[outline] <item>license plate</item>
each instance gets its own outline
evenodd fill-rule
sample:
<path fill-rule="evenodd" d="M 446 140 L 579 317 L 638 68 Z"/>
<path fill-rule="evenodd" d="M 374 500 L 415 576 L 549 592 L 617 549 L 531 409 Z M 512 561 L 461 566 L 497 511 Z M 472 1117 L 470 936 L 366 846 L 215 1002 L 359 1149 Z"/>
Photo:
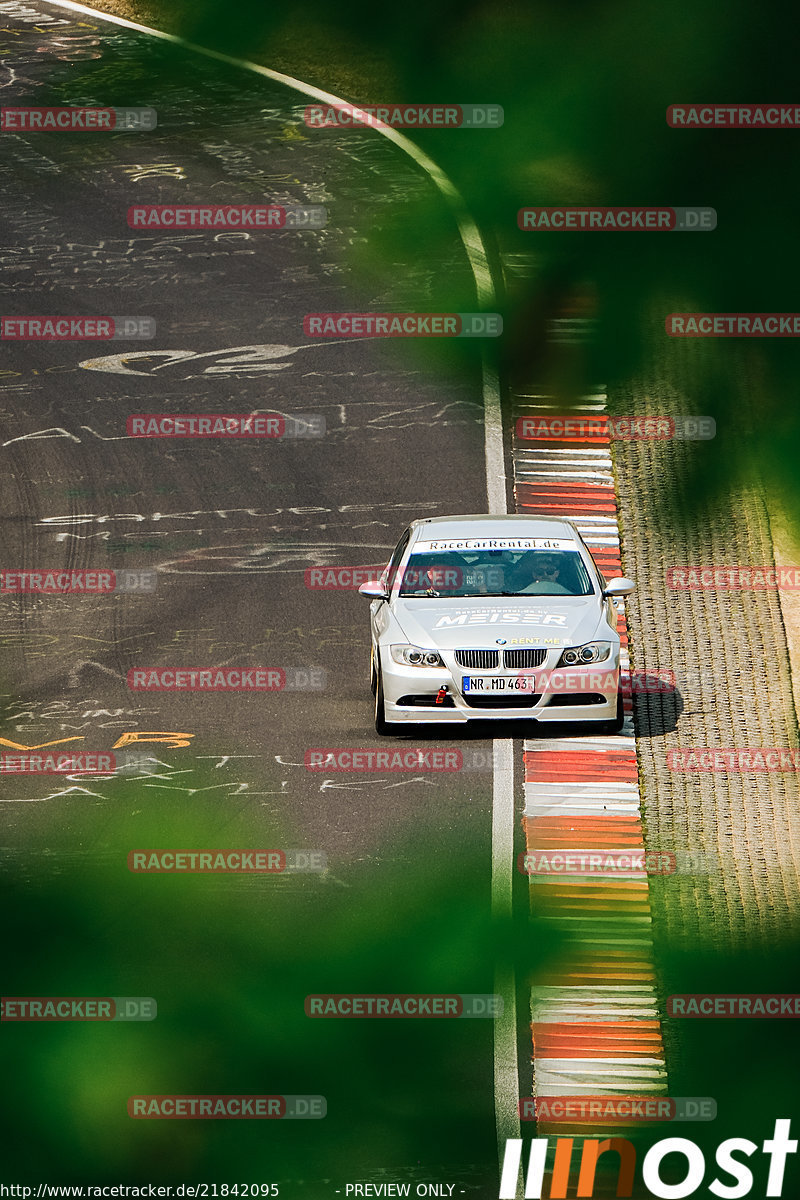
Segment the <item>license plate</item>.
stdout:
<path fill-rule="evenodd" d="M 494 694 L 507 692 L 518 693 L 532 693 L 536 692 L 534 676 L 526 675 L 506 676 L 499 677 L 479 676 L 473 677 L 465 676 L 462 681 L 464 693 L 479 694 Z"/>

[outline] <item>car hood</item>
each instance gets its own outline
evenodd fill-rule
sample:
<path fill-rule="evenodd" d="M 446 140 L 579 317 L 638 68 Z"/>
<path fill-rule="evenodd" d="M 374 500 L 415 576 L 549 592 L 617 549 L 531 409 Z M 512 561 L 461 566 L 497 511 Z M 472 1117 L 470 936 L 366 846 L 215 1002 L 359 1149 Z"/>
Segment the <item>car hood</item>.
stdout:
<path fill-rule="evenodd" d="M 445 600 L 433 598 L 398 599 L 394 613 L 411 644 L 447 649 L 466 648 L 494 648 L 502 638 L 508 646 L 515 644 L 533 646 L 579 645 L 598 636 L 598 626 L 601 622 L 602 608 L 597 596 L 583 597 L 535 597 Z M 610 631 L 603 631 L 604 638 L 614 637 Z"/>

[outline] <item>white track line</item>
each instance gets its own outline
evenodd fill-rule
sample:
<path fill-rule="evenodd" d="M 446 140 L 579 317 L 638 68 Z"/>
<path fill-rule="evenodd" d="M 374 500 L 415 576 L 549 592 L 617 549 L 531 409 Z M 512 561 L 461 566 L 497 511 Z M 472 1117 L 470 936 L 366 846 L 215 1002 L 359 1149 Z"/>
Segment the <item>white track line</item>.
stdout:
<path fill-rule="evenodd" d="M 503 1016 L 494 1022 L 494 1080 L 495 1114 L 499 1157 L 504 1157 L 506 1139 L 521 1136 L 518 1103 L 520 1094 L 518 1067 L 516 988 L 513 967 L 501 963 L 496 965 L 494 989 L 503 998 Z M 514 805 L 513 742 L 509 739 L 496 739 L 493 744 L 492 880 L 491 893 L 492 917 L 509 927 L 513 912 L 512 900 L 514 849 Z M 508 946 L 508 940 L 504 935 L 500 940 L 502 945 Z"/>

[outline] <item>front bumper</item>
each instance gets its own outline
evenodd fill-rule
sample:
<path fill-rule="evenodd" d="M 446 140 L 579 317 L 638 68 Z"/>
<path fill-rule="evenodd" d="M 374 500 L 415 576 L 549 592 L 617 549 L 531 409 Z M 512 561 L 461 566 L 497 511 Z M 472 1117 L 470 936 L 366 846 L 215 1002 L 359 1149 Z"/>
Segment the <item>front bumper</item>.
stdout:
<path fill-rule="evenodd" d="M 414 667 L 397 664 L 391 657 L 388 648 L 382 648 L 381 659 L 386 721 L 417 724 L 464 723 L 473 720 L 511 720 L 530 719 L 539 722 L 602 722 L 616 718 L 619 681 L 619 649 L 604 663 L 559 669 L 547 664 L 529 670 L 499 669 L 483 671 L 462 668 L 456 664 L 454 651 L 439 651 L 446 665 L 441 668 Z M 534 676 L 534 693 L 469 695 L 463 692 L 463 679 L 468 676 L 475 678 Z M 435 704 L 437 692 L 446 687 L 445 703 Z M 561 650 L 552 656 L 557 660 Z"/>

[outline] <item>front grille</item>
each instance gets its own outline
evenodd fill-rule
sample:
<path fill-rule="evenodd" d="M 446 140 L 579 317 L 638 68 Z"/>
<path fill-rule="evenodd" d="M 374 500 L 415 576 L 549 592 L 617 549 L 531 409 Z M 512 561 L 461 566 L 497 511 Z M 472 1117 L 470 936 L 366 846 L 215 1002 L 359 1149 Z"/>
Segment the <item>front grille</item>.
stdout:
<path fill-rule="evenodd" d="M 558 694 L 553 696 L 548 702 L 548 707 L 567 707 L 584 706 L 598 704 L 606 704 L 610 698 L 601 694 L 593 693 L 573 693 L 571 694 Z"/>
<path fill-rule="evenodd" d="M 537 704 L 541 698 L 540 694 L 480 696 L 472 696 L 468 693 L 463 697 L 465 704 L 474 709 L 495 709 L 530 708 Z"/>
<path fill-rule="evenodd" d="M 543 648 L 510 649 L 504 651 L 504 665 L 508 668 L 533 668 L 538 667 L 544 663 L 548 651 Z"/>
<path fill-rule="evenodd" d="M 480 650 L 462 649 L 455 652 L 456 661 L 459 666 L 471 669 L 483 670 L 497 668 L 500 653 L 496 650 Z"/>

